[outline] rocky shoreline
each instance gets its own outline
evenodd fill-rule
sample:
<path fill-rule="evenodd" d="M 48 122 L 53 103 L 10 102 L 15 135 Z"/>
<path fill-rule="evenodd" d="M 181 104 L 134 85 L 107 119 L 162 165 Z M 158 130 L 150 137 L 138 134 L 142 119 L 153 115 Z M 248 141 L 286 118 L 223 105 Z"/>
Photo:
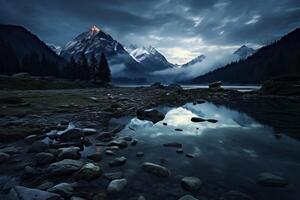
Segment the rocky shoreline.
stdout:
<path fill-rule="evenodd" d="M 199 193 L 203 185 L 201 177 L 186 176 L 178 178 L 168 168 L 164 166 L 165 160 L 158 157 L 157 162 L 153 163 L 146 160 L 139 165 L 136 172 L 129 168 L 132 157 L 136 159 L 143 158 L 144 152 L 134 150 L 136 146 L 141 145 L 137 139 L 120 135 L 123 126 L 111 127 L 110 122 L 113 119 L 130 116 L 157 122 L 163 118 L 162 113 L 154 113 L 146 110 L 162 105 L 173 107 L 189 102 L 199 103 L 207 101 L 232 107 L 237 106 L 242 102 L 246 104 L 252 102 L 293 102 L 289 114 L 294 121 L 298 111 L 300 98 L 296 97 L 271 96 L 256 92 L 243 93 L 234 90 L 214 89 L 203 89 L 183 90 L 176 85 L 165 87 L 157 84 L 151 87 L 96 89 L 21 91 L 0 91 L 1 118 L 0 151 L 0 188 L 2 199 L 35 199 L 39 200 L 50 199 L 69 199 L 73 200 L 88 199 L 98 200 L 103 199 L 154 199 L 155 194 L 147 194 L 136 189 L 128 193 L 128 187 L 138 188 L 147 186 L 150 182 L 145 180 L 145 186 L 137 186 L 130 177 L 132 173 L 138 173 L 149 178 L 158 184 L 159 190 L 169 190 L 169 199 L 178 199 L 182 200 L 203 199 Z M 258 176 L 258 184 L 280 187 L 285 187 L 288 183 L 285 178 L 269 173 L 263 173 Z M 219 196 L 212 196 L 211 199 L 254 199 L 248 195 L 238 191 L 233 190 L 224 192 Z M 272 106 L 265 107 L 260 114 L 258 110 L 251 114 L 259 116 L 268 111 L 274 111 Z M 180 144 L 168 143 L 166 147 L 175 147 L 178 154 L 183 153 Z M 275 123 L 273 118 L 268 119 L 264 118 L 267 123 Z M 91 147 L 95 148 L 93 152 L 82 151 Z M 175 185 L 173 189 L 167 187 L 170 182 Z M 204 119 L 213 123 L 217 123 L 212 119 Z M 300 136 L 291 133 L 295 138 Z M 196 122 L 202 119 L 192 119 Z M 185 155 L 191 159 L 194 157 Z M 296 126 L 294 130 L 299 130 Z M 126 190 L 126 194 L 121 192 Z"/>

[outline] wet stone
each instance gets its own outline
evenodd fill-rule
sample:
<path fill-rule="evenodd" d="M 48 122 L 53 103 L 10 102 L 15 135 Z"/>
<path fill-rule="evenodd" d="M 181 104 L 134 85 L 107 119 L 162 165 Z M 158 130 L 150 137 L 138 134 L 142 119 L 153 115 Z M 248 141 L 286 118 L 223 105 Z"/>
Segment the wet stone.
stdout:
<path fill-rule="evenodd" d="M 111 150 L 107 150 L 106 149 L 105 154 L 113 156 L 117 155 L 114 153 L 116 152 L 114 152 Z"/>
<path fill-rule="evenodd" d="M 109 166 L 113 167 L 117 166 L 121 166 L 121 165 L 125 164 L 127 159 L 123 156 L 122 157 L 118 157 L 113 160 L 109 162 Z"/>
<path fill-rule="evenodd" d="M 266 173 L 261 173 L 258 178 L 258 183 L 265 186 L 276 187 L 283 187 L 287 185 L 288 185 L 288 181 L 284 178 L 273 174 L 268 172 L 264 172 Z"/>
<path fill-rule="evenodd" d="M 143 157 L 144 156 L 144 152 L 137 152 L 136 155 L 136 157 Z"/>
<path fill-rule="evenodd" d="M 221 200 L 254 200 L 253 198 L 246 194 L 241 192 L 232 190 L 232 191 L 227 192 L 223 194 L 222 195 L 220 199 Z"/>
<path fill-rule="evenodd" d="M 67 198 L 71 196 L 72 196 L 73 192 L 74 192 L 74 188 L 73 188 L 72 184 L 66 183 L 62 183 L 58 184 L 48 189 L 47 191 L 50 192 L 58 194 L 65 198 Z"/>
<path fill-rule="evenodd" d="M 195 156 L 192 154 L 188 153 L 187 155 L 186 153 L 186 157 L 190 158 L 194 158 Z"/>
<path fill-rule="evenodd" d="M 179 200 L 199 200 L 194 197 L 190 195 L 185 195 L 178 199 Z"/>
<path fill-rule="evenodd" d="M 87 156 L 88 160 L 89 159 L 97 162 L 102 160 L 102 154 L 99 152 L 97 152 L 95 153 Z"/>
<path fill-rule="evenodd" d="M 39 165 L 45 165 L 51 163 L 55 161 L 55 155 L 51 153 L 50 153 L 43 152 L 39 153 L 35 155 L 36 163 Z"/>
<path fill-rule="evenodd" d="M 48 167 L 49 174 L 52 175 L 66 175 L 74 172 L 79 170 L 82 166 L 83 165 L 82 161 L 76 160 L 66 159 L 61 161 L 53 163 Z"/>
<path fill-rule="evenodd" d="M 112 180 L 109 184 L 107 188 L 107 191 L 110 193 L 114 193 L 122 191 L 126 186 L 127 184 L 127 179 L 114 179 L 116 180 Z"/>
<path fill-rule="evenodd" d="M 60 200 L 62 199 L 60 195 L 53 193 L 37 189 L 24 187 L 22 186 L 14 186 L 10 191 L 6 199 L 11 200 Z"/>
<path fill-rule="evenodd" d="M 86 164 L 82 167 L 78 173 L 77 177 L 80 179 L 87 180 L 89 181 L 90 180 L 100 177 L 102 173 L 102 171 L 100 167 L 92 163 L 88 163 Z"/>
<path fill-rule="evenodd" d="M 196 177 L 185 177 L 181 179 L 181 184 L 183 188 L 189 191 L 195 191 L 200 189 L 202 185 L 202 183 L 200 179 Z"/>
<path fill-rule="evenodd" d="M 176 148 L 176 153 L 180 154 L 184 153 L 184 150 L 181 148 L 177 149 Z"/>
<path fill-rule="evenodd" d="M 104 176 L 106 178 L 109 180 L 119 179 L 123 178 L 123 173 L 121 172 L 111 172 L 109 173 L 105 173 Z"/>
<path fill-rule="evenodd" d="M 165 167 L 154 163 L 146 162 L 142 164 L 142 169 L 145 170 L 145 171 L 157 176 L 164 177 L 169 177 L 171 174 L 169 170 Z"/>
<path fill-rule="evenodd" d="M 135 146 L 138 142 L 138 140 L 137 139 L 133 139 L 133 141 L 131 143 L 132 146 Z"/>
<path fill-rule="evenodd" d="M 70 146 L 72 147 L 59 148 L 58 151 L 58 158 L 59 160 L 68 159 L 79 159 L 80 157 L 80 152 L 79 154 L 80 148 L 78 147 Z"/>
<path fill-rule="evenodd" d="M 6 153 L 0 152 L 0 163 L 1 165 L 3 161 L 4 162 L 10 159 L 10 155 Z"/>

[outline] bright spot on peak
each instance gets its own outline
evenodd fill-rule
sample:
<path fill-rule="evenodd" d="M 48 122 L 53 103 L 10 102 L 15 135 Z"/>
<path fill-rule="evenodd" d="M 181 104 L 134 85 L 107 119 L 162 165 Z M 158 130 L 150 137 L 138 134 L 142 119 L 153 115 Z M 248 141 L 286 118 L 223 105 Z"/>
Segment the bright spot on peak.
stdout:
<path fill-rule="evenodd" d="M 96 33 L 100 32 L 100 29 L 96 26 L 95 25 L 91 27 L 90 30 L 92 33 Z"/>

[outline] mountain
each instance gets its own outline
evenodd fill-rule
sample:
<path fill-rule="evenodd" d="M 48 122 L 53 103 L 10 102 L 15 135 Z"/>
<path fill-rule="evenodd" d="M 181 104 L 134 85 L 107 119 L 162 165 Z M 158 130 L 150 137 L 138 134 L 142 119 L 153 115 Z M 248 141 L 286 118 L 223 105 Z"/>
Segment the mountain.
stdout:
<path fill-rule="evenodd" d="M 198 56 L 185 64 L 184 64 L 180 67 L 188 67 L 193 65 L 197 63 L 201 63 L 206 57 L 205 55 L 201 55 L 199 56 Z"/>
<path fill-rule="evenodd" d="M 241 59 L 245 59 L 250 56 L 256 52 L 257 51 L 253 49 L 248 47 L 245 45 L 242 46 L 233 53 L 233 54 L 238 56 Z"/>
<path fill-rule="evenodd" d="M 137 61 L 139 63 L 143 65 L 143 70 L 147 72 L 159 71 L 162 70 L 174 67 L 174 65 L 168 62 L 166 58 L 157 50 L 153 47 L 152 46 L 146 47 L 142 47 L 140 48 L 135 45 L 132 45 L 126 48 L 126 50 L 130 53 L 131 57 Z"/>
<path fill-rule="evenodd" d="M 61 66 L 65 64 L 65 60 L 59 56 L 53 51 L 42 41 L 35 35 L 23 27 L 14 25 L 8 25 L 0 24 L 0 39 L 1 39 L 10 44 L 10 45 L 13 49 L 14 50 L 19 61 L 21 61 L 24 56 L 27 55 L 27 56 L 33 54 L 31 53 L 35 53 L 41 58 L 44 56 L 48 61 L 54 62 Z"/>
<path fill-rule="evenodd" d="M 47 46 L 58 55 L 60 55 L 61 51 L 62 51 L 62 47 L 49 43 L 46 43 Z"/>
<path fill-rule="evenodd" d="M 133 59 L 120 43 L 112 38 L 111 36 L 94 25 L 88 32 L 84 32 L 79 35 L 73 40 L 65 45 L 62 50 L 60 55 L 68 60 L 72 57 L 76 60 L 78 60 L 83 52 L 89 60 L 94 53 L 97 60 L 100 60 L 101 55 L 103 52 L 106 56 L 114 77 L 126 77 L 130 76 L 134 78 L 143 76 L 143 72 L 142 69 L 139 69 L 139 63 Z"/>
<path fill-rule="evenodd" d="M 207 83 L 217 81 L 221 81 L 227 83 L 236 83 L 259 84 L 265 81 L 274 77 L 291 74 L 296 75 L 300 75 L 300 28 L 295 30 L 284 36 L 279 40 L 269 45 L 263 47 L 256 51 L 253 55 L 246 58 L 246 59 L 237 61 L 218 69 L 201 76 L 197 77 L 189 82 L 193 84 L 202 83 Z"/>

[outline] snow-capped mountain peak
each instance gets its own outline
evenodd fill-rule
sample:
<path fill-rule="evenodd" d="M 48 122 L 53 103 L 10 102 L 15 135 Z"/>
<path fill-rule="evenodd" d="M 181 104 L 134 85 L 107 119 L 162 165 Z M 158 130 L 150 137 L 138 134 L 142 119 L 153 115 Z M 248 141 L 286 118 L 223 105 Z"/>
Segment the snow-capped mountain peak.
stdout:
<path fill-rule="evenodd" d="M 145 47 L 146 46 L 140 47 L 139 47 L 136 45 L 129 45 L 126 49 L 130 54 L 133 59 L 142 64 L 145 66 L 145 70 L 150 72 L 153 71 L 157 71 L 162 70 L 168 68 L 174 67 L 174 65 L 168 62 L 166 58 L 157 50 L 153 47 L 151 46 Z"/>
<path fill-rule="evenodd" d="M 240 59 L 245 59 L 250 56 L 257 51 L 253 49 L 249 47 L 248 47 L 245 45 L 244 45 L 242 46 L 233 53 L 238 56 L 239 56 Z"/>

